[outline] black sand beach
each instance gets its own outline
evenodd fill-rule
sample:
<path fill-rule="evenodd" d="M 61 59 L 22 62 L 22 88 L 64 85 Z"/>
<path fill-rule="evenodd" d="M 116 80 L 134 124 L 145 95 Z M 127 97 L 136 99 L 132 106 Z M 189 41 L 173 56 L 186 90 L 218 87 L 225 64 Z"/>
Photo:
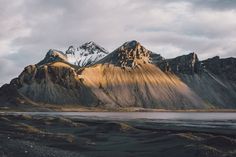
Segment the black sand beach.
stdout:
<path fill-rule="evenodd" d="M 149 157 L 153 156 L 184 157 L 232 157 L 236 156 L 236 133 L 234 129 L 222 126 L 215 129 L 212 127 L 200 128 L 189 125 L 183 126 L 179 126 L 175 124 L 167 123 L 160 123 L 142 120 L 129 120 L 125 121 L 113 120 L 89 119 L 83 118 L 77 119 L 59 116 L 48 116 L 12 115 L 0 114 L 0 156 L 3 157 L 85 157 L 130 157 L 145 156 Z"/>

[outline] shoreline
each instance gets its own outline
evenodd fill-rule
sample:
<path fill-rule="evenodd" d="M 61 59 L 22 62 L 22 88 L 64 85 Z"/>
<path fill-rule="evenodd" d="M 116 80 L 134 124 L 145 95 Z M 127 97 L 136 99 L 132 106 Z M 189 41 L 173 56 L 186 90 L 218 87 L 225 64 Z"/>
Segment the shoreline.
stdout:
<path fill-rule="evenodd" d="M 165 123 L 149 122 L 137 120 L 128 121 L 112 120 L 107 119 L 103 120 L 86 118 L 82 119 L 75 119 L 65 116 L 53 117 L 55 116 L 19 115 L 0 115 L 0 123 L 1 127 L 0 134 L 1 141 L 0 146 L 0 156 L 9 157 L 23 157 L 21 156 L 30 157 L 51 157 L 55 156 L 60 157 L 87 157 L 91 156 L 96 157 L 109 157 L 111 156 L 118 157 L 122 156 L 127 157 L 133 156 L 138 157 L 148 156 L 152 157 L 157 156 L 180 157 L 180 156 L 197 157 L 209 157 L 236 156 L 236 136 L 235 129 L 224 126 L 224 122 L 220 127 L 217 123 L 218 129 L 201 127 L 202 123 L 198 123 L 199 127 L 195 127 L 183 125 L 181 126 L 175 123 Z"/>
<path fill-rule="evenodd" d="M 116 109 L 104 108 L 84 108 L 86 107 L 80 108 L 69 108 L 71 107 L 65 108 L 58 107 L 54 108 L 45 108 L 41 107 L 43 108 L 28 108 L 22 109 L 16 108 L 18 109 L 6 108 L 0 108 L 0 112 L 180 112 L 178 113 L 185 112 L 204 112 L 208 113 L 212 112 L 227 113 L 236 113 L 236 109 L 197 109 L 181 110 L 177 109 L 177 110 L 156 109 L 138 108 L 120 108 Z"/>

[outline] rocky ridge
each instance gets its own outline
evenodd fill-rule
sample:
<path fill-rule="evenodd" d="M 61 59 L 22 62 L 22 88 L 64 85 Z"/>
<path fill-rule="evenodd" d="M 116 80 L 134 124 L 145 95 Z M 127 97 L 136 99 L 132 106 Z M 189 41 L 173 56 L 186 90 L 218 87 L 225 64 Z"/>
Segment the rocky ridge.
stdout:
<path fill-rule="evenodd" d="M 156 63 L 163 71 L 168 72 L 178 73 L 187 74 L 191 74 L 198 73 L 202 70 L 201 68 L 201 64 L 196 54 L 194 53 L 190 53 L 190 54 L 177 57 L 172 59 L 168 59 L 160 60 L 160 61 Z"/>

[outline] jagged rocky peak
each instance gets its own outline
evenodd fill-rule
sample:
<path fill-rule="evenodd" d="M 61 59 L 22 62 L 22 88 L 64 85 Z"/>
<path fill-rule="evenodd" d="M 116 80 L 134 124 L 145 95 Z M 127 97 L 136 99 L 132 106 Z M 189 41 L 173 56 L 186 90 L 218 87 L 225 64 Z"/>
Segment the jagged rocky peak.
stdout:
<path fill-rule="evenodd" d="M 85 54 L 85 56 L 87 51 L 87 54 L 94 54 L 103 53 L 108 54 L 109 52 L 105 49 L 94 42 L 92 41 L 88 42 L 87 42 L 82 45 L 76 49 L 78 50 L 76 51 L 80 51 L 81 56 L 82 55 Z"/>
<path fill-rule="evenodd" d="M 98 61 L 107 55 L 109 52 L 102 47 L 95 43 L 96 42 L 89 41 L 91 42 L 87 42 L 78 47 L 70 46 L 66 52 L 66 55 L 68 59 L 68 63 L 69 62 L 72 64 L 76 65 L 80 67 L 82 67 L 86 66 L 91 65 Z"/>
<path fill-rule="evenodd" d="M 74 46 L 69 46 L 69 47 L 66 51 L 65 53 L 67 57 L 67 60 L 70 64 L 77 65 L 77 59 L 75 54 L 76 48 L 75 50 Z"/>
<path fill-rule="evenodd" d="M 114 64 L 114 62 L 117 64 L 122 67 L 134 67 L 139 64 L 142 63 L 149 63 L 149 59 L 150 51 L 145 48 L 138 42 L 134 40 L 125 43 L 113 52 L 113 55 L 112 60 Z"/>
<path fill-rule="evenodd" d="M 37 64 L 37 65 L 41 65 L 49 63 L 58 61 L 62 61 L 67 62 L 67 58 L 66 54 L 65 54 L 61 51 L 53 49 L 50 49 L 47 53 L 44 59 Z"/>
<path fill-rule="evenodd" d="M 175 60 L 179 61 L 184 64 L 187 65 L 188 65 L 192 67 L 196 64 L 195 63 L 199 62 L 199 61 L 198 57 L 196 53 L 192 52 L 193 53 L 190 53 L 187 55 L 180 56 L 175 58 Z"/>
<path fill-rule="evenodd" d="M 73 45 L 71 46 L 69 46 L 69 47 L 66 51 L 67 56 L 69 54 L 75 55 L 75 50 L 76 50 Z"/>
<path fill-rule="evenodd" d="M 158 64 L 156 63 L 161 62 L 166 59 L 160 55 L 162 54 L 156 54 L 158 53 L 151 52 L 150 55 L 150 62 L 153 64 Z"/>
<path fill-rule="evenodd" d="M 171 59 L 164 60 L 160 62 L 157 63 L 157 64 L 163 71 L 168 72 L 187 74 L 192 74 L 200 72 L 202 68 L 197 55 L 197 54 L 193 52 L 187 55 L 184 55 Z"/>

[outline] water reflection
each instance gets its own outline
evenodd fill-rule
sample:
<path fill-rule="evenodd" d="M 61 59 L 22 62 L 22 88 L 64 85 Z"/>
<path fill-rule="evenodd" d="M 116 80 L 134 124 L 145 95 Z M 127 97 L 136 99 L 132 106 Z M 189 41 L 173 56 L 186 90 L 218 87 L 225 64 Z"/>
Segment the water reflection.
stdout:
<path fill-rule="evenodd" d="M 1 114 L 23 114 L 47 116 L 61 116 L 80 117 L 84 117 L 82 116 L 89 117 L 94 117 L 112 119 L 122 119 L 126 120 L 133 119 L 156 119 L 165 120 L 163 119 L 170 120 L 220 120 L 236 120 L 236 113 L 230 112 L 231 113 L 219 112 L 6 112 L 8 113 L 1 112 Z"/>

